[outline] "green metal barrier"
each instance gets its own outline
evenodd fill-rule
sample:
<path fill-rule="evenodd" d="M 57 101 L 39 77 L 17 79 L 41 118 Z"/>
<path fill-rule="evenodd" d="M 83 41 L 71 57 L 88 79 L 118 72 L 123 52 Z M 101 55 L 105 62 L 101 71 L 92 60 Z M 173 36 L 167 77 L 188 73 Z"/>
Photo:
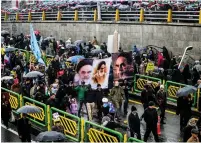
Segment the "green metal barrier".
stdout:
<path fill-rule="evenodd" d="M 81 138 L 81 119 L 78 117 L 71 114 L 65 112 L 53 107 L 51 107 L 50 112 L 50 126 L 52 126 L 53 125 L 55 121 L 59 121 L 63 127 L 64 129 L 64 133 L 66 136 L 68 138 L 73 141 L 79 142 Z M 53 113 L 56 113 L 56 111 L 59 115 L 59 119 L 53 119 Z"/>
<path fill-rule="evenodd" d="M 135 138 L 131 137 L 128 139 L 128 142 L 144 142 L 141 140 L 139 140 Z"/>
<path fill-rule="evenodd" d="M 47 66 L 49 66 L 49 65 L 54 58 L 53 56 L 47 55 L 43 57 L 45 57 L 45 59 L 44 60 Z"/>
<path fill-rule="evenodd" d="M 138 74 L 137 73 L 134 77 L 134 91 L 138 93 L 139 93 L 144 89 L 144 85 L 148 82 L 146 81 L 150 81 L 153 83 L 151 83 L 153 87 L 156 87 L 157 86 L 159 81 L 162 83 L 162 80 L 161 79 L 147 76 Z"/>
<path fill-rule="evenodd" d="M 84 134 L 85 140 L 84 138 L 85 142 L 94 142 L 92 143 L 97 142 L 123 142 L 123 135 L 121 133 L 110 129 L 97 124 L 93 123 L 89 121 L 85 121 L 84 129 L 85 135 Z"/>
<path fill-rule="evenodd" d="M 181 88 L 186 87 L 184 86 L 188 86 L 187 85 L 175 82 L 170 81 L 166 81 L 165 88 L 166 92 L 167 90 L 168 96 L 168 100 L 176 103 L 177 102 L 176 98 L 177 100 L 177 95 L 176 95 L 178 90 Z M 196 92 L 190 95 L 193 97 L 193 105 L 191 106 L 196 107 L 197 103 L 197 97 Z"/>
<path fill-rule="evenodd" d="M 13 112 L 17 114 L 18 114 L 16 111 L 17 109 L 21 107 L 21 101 L 20 101 L 22 96 L 17 93 L 14 92 L 5 88 L 1 87 L 1 91 L 2 90 L 8 93 L 9 95 L 9 101 Z"/>
<path fill-rule="evenodd" d="M 22 104 L 23 106 L 26 105 L 30 105 L 38 107 L 41 111 L 41 113 L 31 114 L 29 114 L 29 119 L 34 123 L 41 126 L 42 127 L 47 127 L 47 108 L 46 104 L 42 103 L 30 98 L 23 96 L 23 100 Z"/>
<path fill-rule="evenodd" d="M 25 61 L 28 62 L 29 62 L 29 52 L 27 50 L 19 49 L 15 52 L 18 53 L 20 51 L 22 54 L 23 52 L 23 57 L 25 57 Z"/>

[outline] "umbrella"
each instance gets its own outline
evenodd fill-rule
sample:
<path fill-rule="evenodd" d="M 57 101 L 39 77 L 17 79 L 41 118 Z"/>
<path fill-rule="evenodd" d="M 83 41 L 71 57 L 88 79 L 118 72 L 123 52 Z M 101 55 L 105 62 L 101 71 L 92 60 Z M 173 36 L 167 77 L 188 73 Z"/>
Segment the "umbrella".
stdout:
<path fill-rule="evenodd" d="M 4 37 L 1 36 L 1 43 L 5 42 L 4 41 Z"/>
<path fill-rule="evenodd" d="M 84 43 L 86 42 L 82 40 L 78 40 L 74 42 L 76 46 L 76 44 Z"/>
<path fill-rule="evenodd" d="M 2 30 L 1 33 L 1 35 L 5 35 L 10 33 L 9 32 L 5 30 Z"/>
<path fill-rule="evenodd" d="M 17 50 L 17 49 L 13 47 L 9 47 L 5 49 L 5 52 L 11 52 Z"/>
<path fill-rule="evenodd" d="M 53 37 L 48 37 L 43 40 L 50 40 L 55 38 Z"/>
<path fill-rule="evenodd" d="M 104 51 L 100 49 L 95 49 L 91 51 L 92 54 L 96 54 L 101 53 Z"/>
<path fill-rule="evenodd" d="M 65 135 L 59 132 L 53 131 L 44 131 L 46 132 L 42 132 L 36 137 L 36 141 L 41 142 L 51 142 L 64 141 L 66 139 Z"/>
<path fill-rule="evenodd" d="M 179 97 L 184 96 L 188 96 L 188 95 L 197 91 L 197 88 L 193 86 L 185 86 L 187 87 L 180 88 L 177 93 L 178 98 Z"/>
<path fill-rule="evenodd" d="M 22 113 L 29 114 L 30 113 L 31 114 L 36 113 L 40 113 L 41 111 L 38 107 L 29 105 L 24 105 L 26 106 L 23 106 L 17 110 L 18 113 Z"/>
<path fill-rule="evenodd" d="M 100 46 L 99 45 L 95 45 L 93 46 L 97 49 L 100 49 Z"/>
<path fill-rule="evenodd" d="M 9 80 L 14 78 L 11 76 L 5 76 L 0 79 L 2 80 Z"/>
<path fill-rule="evenodd" d="M 26 77 L 29 78 L 27 77 L 32 78 L 40 76 L 43 76 L 43 73 L 37 71 L 33 71 L 28 73 L 23 77 Z"/>
<path fill-rule="evenodd" d="M 84 57 L 79 55 L 75 56 L 73 56 L 68 58 L 67 61 L 71 61 L 72 63 L 76 64 L 82 59 L 84 59 Z"/>

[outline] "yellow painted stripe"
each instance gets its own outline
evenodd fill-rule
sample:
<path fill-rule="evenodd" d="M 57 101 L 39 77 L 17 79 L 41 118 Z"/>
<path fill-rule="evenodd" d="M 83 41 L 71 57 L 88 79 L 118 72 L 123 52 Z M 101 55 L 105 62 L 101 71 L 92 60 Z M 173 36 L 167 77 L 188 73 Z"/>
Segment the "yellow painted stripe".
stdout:
<path fill-rule="evenodd" d="M 137 104 L 141 104 L 140 105 L 143 103 L 133 100 L 129 100 L 129 102 Z M 172 114 L 176 115 L 176 112 L 168 110 L 165 110 L 166 112 Z M 198 120 L 197 117 L 196 120 Z M 156 106 L 155 108 L 157 108 Z"/>

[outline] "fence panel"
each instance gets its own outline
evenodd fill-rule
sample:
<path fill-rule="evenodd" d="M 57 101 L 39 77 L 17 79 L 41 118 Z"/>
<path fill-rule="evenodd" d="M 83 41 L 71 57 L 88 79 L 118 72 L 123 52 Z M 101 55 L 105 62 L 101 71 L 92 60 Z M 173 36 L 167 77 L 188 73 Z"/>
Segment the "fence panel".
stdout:
<path fill-rule="evenodd" d="M 47 55 L 46 58 L 46 65 L 48 66 L 54 58 L 55 57 L 51 56 Z"/>
<path fill-rule="evenodd" d="M 31 51 L 29 54 L 29 61 L 30 63 L 34 63 L 37 62 L 35 57 L 33 53 Z"/>
<path fill-rule="evenodd" d="M 168 100 L 172 102 L 176 102 L 175 103 L 177 102 L 176 98 L 177 100 L 177 95 L 176 95 L 178 90 L 181 88 L 186 87 L 184 86 L 188 86 L 187 85 L 175 82 L 170 81 L 166 81 L 165 88 L 167 92 L 168 96 Z M 196 107 L 197 103 L 197 96 L 196 92 L 193 94 L 190 95 L 193 97 L 193 105 L 191 106 Z"/>
<path fill-rule="evenodd" d="M 29 115 L 29 119 L 34 123 L 42 127 L 47 127 L 47 106 L 43 103 L 37 101 L 33 99 L 23 96 L 23 105 L 30 105 L 38 107 L 41 111 L 41 113 L 31 114 L 27 114 Z"/>
<path fill-rule="evenodd" d="M 134 91 L 138 93 L 139 93 L 144 89 L 144 85 L 149 81 L 153 82 L 151 83 L 154 88 L 158 85 L 158 82 L 161 82 L 162 84 L 162 80 L 158 78 L 155 78 L 143 75 L 137 74 L 136 74 L 134 78 Z"/>
<path fill-rule="evenodd" d="M 84 131 L 85 133 L 84 138 L 85 136 L 85 142 L 94 142 L 92 143 L 97 142 L 123 142 L 123 135 L 121 133 L 110 129 L 97 124 L 93 123 L 89 121 L 85 121 Z"/>
<path fill-rule="evenodd" d="M 3 93 L 1 94 L 6 96 L 6 99 L 8 99 L 10 103 L 12 109 L 14 113 L 18 113 L 15 111 L 21 106 L 20 103 L 20 98 L 21 94 L 20 96 L 19 94 L 12 91 L 4 88 L 2 87 L 1 86 L 1 90 L 5 92 L 1 92 Z"/>
<path fill-rule="evenodd" d="M 53 107 L 51 107 L 50 114 L 50 118 L 51 126 L 53 125 L 55 121 L 59 121 L 63 127 L 64 129 L 64 133 L 68 139 L 69 138 L 71 140 L 78 142 L 80 141 L 81 137 L 81 119 L 78 117 L 65 112 Z M 59 115 L 59 116 L 58 120 L 54 119 L 53 118 L 53 114 L 57 112 Z"/>

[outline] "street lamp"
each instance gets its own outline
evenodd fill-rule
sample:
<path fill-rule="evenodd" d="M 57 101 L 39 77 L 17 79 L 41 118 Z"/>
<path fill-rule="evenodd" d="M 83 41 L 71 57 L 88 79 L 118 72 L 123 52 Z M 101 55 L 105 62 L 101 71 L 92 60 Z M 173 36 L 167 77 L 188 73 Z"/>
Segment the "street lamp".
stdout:
<path fill-rule="evenodd" d="M 180 69 L 180 67 L 185 56 L 186 52 L 192 50 L 194 48 L 191 46 L 187 46 L 189 47 L 186 47 L 181 60 L 179 64 L 178 69 Z"/>

